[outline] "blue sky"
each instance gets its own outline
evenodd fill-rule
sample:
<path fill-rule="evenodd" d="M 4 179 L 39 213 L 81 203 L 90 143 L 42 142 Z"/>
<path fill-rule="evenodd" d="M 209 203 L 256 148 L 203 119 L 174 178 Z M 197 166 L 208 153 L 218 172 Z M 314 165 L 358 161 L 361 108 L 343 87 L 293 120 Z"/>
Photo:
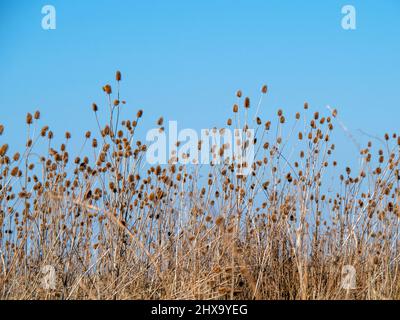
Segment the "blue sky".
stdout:
<path fill-rule="evenodd" d="M 81 140 L 76 137 L 96 125 L 90 107 L 93 101 L 104 107 L 105 99 L 101 88 L 105 83 L 113 82 L 116 69 L 123 71 L 122 96 L 128 102 L 122 115 L 132 119 L 139 108 L 144 109 L 146 126 L 150 127 L 161 114 L 168 120 L 177 120 L 180 127 L 205 128 L 224 124 L 235 101 L 234 91 L 241 89 L 254 100 L 258 99 L 261 85 L 265 83 L 269 85 L 269 93 L 262 106 L 264 118 L 275 113 L 276 109 L 281 108 L 291 115 L 302 107 L 304 101 L 308 101 L 313 110 L 325 111 L 326 104 L 339 109 L 341 119 L 358 139 L 362 139 L 357 130 L 362 129 L 372 135 L 399 131 L 400 102 L 400 4 L 397 0 L 329 1 L 249 0 L 155 1 L 51 0 L 45 1 L 20 0 L 0 3 L 0 86 L 2 90 L 0 102 L 0 122 L 6 126 L 6 133 L 0 141 L 22 146 L 25 114 L 40 109 L 42 113 L 42 124 L 49 124 L 58 136 L 63 136 L 64 130 L 72 131 L 76 143 Z M 341 7 L 347 4 L 355 6 L 357 14 L 357 29 L 348 31 L 341 28 Z M 45 30 L 41 29 L 42 7 L 47 4 L 55 5 L 57 15 L 57 30 Z M 342 147 L 339 152 L 345 157 L 355 147 L 338 131 L 338 140 Z"/>

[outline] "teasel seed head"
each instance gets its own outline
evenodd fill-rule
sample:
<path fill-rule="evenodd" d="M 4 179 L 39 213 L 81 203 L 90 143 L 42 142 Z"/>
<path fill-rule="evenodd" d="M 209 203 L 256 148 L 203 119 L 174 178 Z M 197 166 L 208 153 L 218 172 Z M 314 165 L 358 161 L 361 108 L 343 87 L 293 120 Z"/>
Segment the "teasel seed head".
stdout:
<path fill-rule="evenodd" d="M 116 73 L 116 79 L 117 81 L 121 81 L 121 73 L 122 72 L 118 71 Z"/>
<path fill-rule="evenodd" d="M 112 93 L 112 89 L 110 85 L 108 84 L 103 87 L 103 91 L 107 93 L 106 94 L 110 95 Z"/>
<path fill-rule="evenodd" d="M 215 224 L 218 226 L 222 225 L 224 221 L 224 218 L 222 216 L 218 216 L 215 221 Z"/>
<path fill-rule="evenodd" d="M 18 161 L 20 159 L 20 155 L 17 151 L 17 153 L 15 153 L 13 157 L 13 161 Z"/>
<path fill-rule="evenodd" d="M 250 106 L 250 98 L 248 97 L 246 97 L 244 102 L 244 106 L 247 110 Z"/>
<path fill-rule="evenodd" d="M 263 85 L 262 89 L 261 90 L 263 94 L 266 94 L 268 90 L 268 89 L 267 85 Z"/>
<path fill-rule="evenodd" d="M 32 114 L 28 113 L 27 113 L 26 118 L 26 122 L 28 125 L 32 124 L 33 119 Z"/>

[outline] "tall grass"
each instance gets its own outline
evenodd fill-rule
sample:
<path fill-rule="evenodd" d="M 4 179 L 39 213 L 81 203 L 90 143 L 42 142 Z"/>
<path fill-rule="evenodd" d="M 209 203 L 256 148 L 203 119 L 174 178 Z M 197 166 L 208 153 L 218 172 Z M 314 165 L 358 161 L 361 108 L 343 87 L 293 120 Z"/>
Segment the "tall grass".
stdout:
<path fill-rule="evenodd" d="M 347 168 L 332 181 L 332 170 L 337 164 L 333 157 L 335 146 L 331 139 L 334 128 L 341 125 L 336 110 L 327 111 L 327 115 L 311 112 L 306 102 L 301 111 L 293 115 L 293 124 L 288 126 L 284 111 L 278 110 L 277 117 L 264 122 L 258 115 L 260 104 L 253 105 L 239 90 L 231 119 L 227 119 L 227 127 L 254 128 L 256 132 L 255 144 L 256 158 L 250 175 L 237 175 L 233 164 L 225 162 L 210 166 L 183 165 L 171 162 L 163 166 L 148 166 L 145 161 L 146 144 L 137 139 L 136 129 L 142 120 L 143 111 L 139 110 L 134 118 L 121 121 L 119 110 L 125 102 L 120 99 L 119 86 L 122 74 L 116 74 L 116 93 L 109 84 L 103 87 L 108 106 L 92 106 L 99 133 L 86 132 L 84 143 L 91 146 L 87 155 L 72 157 L 67 150 L 71 137 L 70 133 L 65 133 L 65 142 L 59 147 L 55 146 L 53 133 L 46 125 L 39 131 L 40 113 L 28 114 L 26 118 L 27 134 L 26 149 L 11 155 L 9 146 L 0 140 L 0 298 L 5 299 L 386 299 L 400 299 L 399 262 L 399 151 L 400 139 L 396 134 L 384 136 L 375 153 L 372 142 L 360 150 L 360 167 L 355 170 Z M 53 266 L 56 272 L 56 288 L 45 288 L 42 284 L 45 266 Z M 347 265 L 355 270 L 355 288 L 343 287 L 344 273 Z M 98 112 L 108 113 L 108 122 L 100 123 Z M 39 156 L 35 148 L 40 144 L 48 150 Z M 156 123 L 163 130 L 163 118 Z M 0 136 L 7 129 L 0 125 Z M 268 94 L 265 85 L 260 94 Z"/>

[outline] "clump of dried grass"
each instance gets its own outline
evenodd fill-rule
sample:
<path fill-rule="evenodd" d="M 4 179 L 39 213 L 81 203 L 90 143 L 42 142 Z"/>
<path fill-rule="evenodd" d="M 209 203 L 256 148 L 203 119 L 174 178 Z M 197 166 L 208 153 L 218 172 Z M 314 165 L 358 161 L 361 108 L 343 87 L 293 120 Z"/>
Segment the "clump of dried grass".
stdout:
<path fill-rule="evenodd" d="M 290 133 L 284 136 L 289 116 L 279 109 L 276 118 L 263 122 L 258 114 L 260 102 L 252 121 L 247 117 L 251 109 L 250 99 L 238 91 L 232 118 L 227 119 L 227 126 L 256 127 L 256 159 L 250 176 L 236 176 L 233 164 L 223 163 L 208 167 L 206 183 L 201 180 L 198 166 L 172 164 L 147 168 L 144 164 L 145 144 L 137 139 L 135 132 L 144 112 L 139 110 L 135 118 L 119 122 L 119 110 L 126 101 L 120 101 L 119 86 L 122 73 L 117 72 L 116 99 L 111 98 L 114 92 L 109 84 L 103 86 L 108 102 L 109 122 L 101 124 L 97 115 L 104 107 L 92 104 L 99 131 L 96 137 L 88 131 L 83 140 L 93 149 L 86 155 L 72 158 L 66 149 L 72 134 L 66 131 L 64 143 L 58 148 L 53 143 L 54 134 L 47 125 L 38 131 L 30 129 L 39 125 L 40 113 L 28 114 L 26 120 L 28 135 L 25 151 L 11 155 L 8 144 L 0 144 L 0 298 L 5 299 L 312 299 L 379 299 L 400 297 L 399 272 L 399 155 L 400 138 L 396 134 L 384 136 L 384 149 L 378 150 L 376 162 L 372 142 L 360 150 L 361 166 L 355 170 L 348 168 L 340 175 L 334 192 L 327 187 L 331 180 L 328 170 L 338 164 L 333 158 L 335 146 L 331 141 L 337 109 L 324 116 L 317 111 L 308 118 L 309 106 L 305 102 L 303 113 L 297 112 Z M 48 264 L 56 269 L 56 287 L 47 290 L 41 286 L 42 268 Z M 356 288 L 344 289 L 341 284 L 343 268 L 350 264 L 356 272 Z M 47 152 L 39 157 L 33 150 L 39 142 L 48 145 Z M 287 158 L 289 141 L 298 156 Z M 267 93 L 267 86 L 262 86 L 261 97 Z M 162 117 L 156 122 L 161 127 L 164 121 Z M 0 125 L 0 136 L 6 130 Z"/>

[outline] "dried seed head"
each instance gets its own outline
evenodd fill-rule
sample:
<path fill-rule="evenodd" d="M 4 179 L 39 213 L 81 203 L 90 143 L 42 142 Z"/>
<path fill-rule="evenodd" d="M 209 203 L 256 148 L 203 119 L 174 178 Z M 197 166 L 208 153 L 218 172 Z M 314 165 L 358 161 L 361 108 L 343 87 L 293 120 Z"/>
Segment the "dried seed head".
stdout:
<path fill-rule="evenodd" d="M 112 89 L 110 85 L 108 84 L 103 87 L 103 91 L 107 93 L 105 94 L 110 94 L 112 93 Z"/>
<path fill-rule="evenodd" d="M 28 125 L 32 124 L 33 119 L 32 114 L 28 113 L 27 113 L 26 118 L 26 122 Z"/>
<path fill-rule="evenodd" d="M 248 109 L 250 106 L 250 101 L 249 97 L 246 97 L 244 103 L 244 107 Z"/>
<path fill-rule="evenodd" d="M 222 225 L 224 221 L 224 218 L 222 216 L 218 216 L 215 221 L 215 224 L 218 226 Z"/>
<path fill-rule="evenodd" d="M 98 107 L 96 103 L 93 103 L 92 105 L 92 109 L 95 113 L 96 112 L 98 111 Z"/>
<path fill-rule="evenodd" d="M 9 147 L 8 144 L 4 144 L 0 149 L 0 156 L 4 156 L 7 152 Z"/>
<path fill-rule="evenodd" d="M 121 73 L 122 72 L 118 71 L 116 73 L 116 79 L 117 81 L 121 81 Z"/>
<path fill-rule="evenodd" d="M 18 152 L 14 154 L 13 159 L 14 161 L 18 161 L 20 159 L 20 155 Z"/>
<path fill-rule="evenodd" d="M 236 96 L 240 98 L 242 96 L 242 92 L 243 91 L 239 90 L 236 92 Z"/>
<path fill-rule="evenodd" d="M 262 89 L 261 90 L 263 94 L 266 94 L 268 90 L 268 89 L 267 85 L 263 85 Z"/>

